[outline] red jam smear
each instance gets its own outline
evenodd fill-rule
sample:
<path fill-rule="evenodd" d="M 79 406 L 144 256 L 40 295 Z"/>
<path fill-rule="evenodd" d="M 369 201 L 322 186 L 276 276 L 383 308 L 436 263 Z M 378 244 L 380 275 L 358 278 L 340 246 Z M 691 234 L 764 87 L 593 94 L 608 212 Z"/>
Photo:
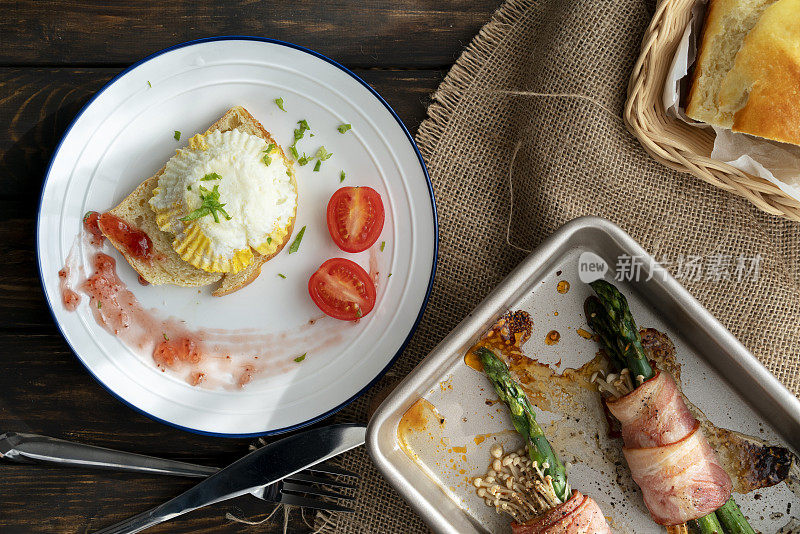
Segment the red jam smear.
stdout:
<path fill-rule="evenodd" d="M 76 286 L 79 291 L 89 296 L 89 308 L 97 323 L 130 347 L 152 355 L 154 363 L 163 371 L 177 372 L 189 385 L 207 388 L 242 388 L 255 379 L 257 375 L 267 372 L 278 374 L 297 367 L 291 359 L 284 361 L 286 351 L 282 348 L 264 349 L 283 343 L 297 348 L 288 352 L 295 353 L 300 349 L 318 349 L 343 342 L 340 328 L 320 331 L 308 329 L 314 326 L 319 318 L 312 319 L 298 330 L 267 334 L 243 333 L 209 334 L 205 332 L 188 330 L 183 321 L 171 318 L 162 319 L 152 310 L 144 309 L 135 296 L 117 275 L 115 258 L 97 250 L 91 259 L 92 275 Z M 65 306 L 73 310 L 82 297 L 69 287 L 72 260 L 68 258 L 65 267 L 59 272 Z M 100 229 L 107 222 L 118 218 L 103 213 L 97 218 Z M 225 377 L 219 375 L 206 366 L 215 362 Z M 253 358 L 251 362 L 240 362 L 242 357 Z M 232 385 L 227 380 L 228 372 L 233 379 Z M 236 354 L 238 362 L 233 360 L 231 353 Z M 260 356 L 253 356 L 252 351 L 257 351 Z M 265 365 L 260 357 L 269 361 Z"/>
<path fill-rule="evenodd" d="M 238 386 L 241 388 L 250 382 L 251 382 L 254 376 L 258 371 L 253 365 L 247 363 L 242 369 L 237 382 Z"/>
<path fill-rule="evenodd" d="M 182 363 L 194 364 L 198 364 L 202 359 L 198 341 L 188 337 L 183 337 L 176 339 L 169 339 L 167 335 L 163 334 L 165 339 L 156 346 L 153 354 L 153 358 L 158 367 L 163 369 L 179 367 Z M 199 377 L 197 383 L 201 380 Z"/>
<path fill-rule="evenodd" d="M 105 238 L 99 226 L 99 222 L 100 214 L 95 211 L 88 211 L 83 219 L 83 223 L 84 229 L 91 235 L 91 244 L 98 247 L 102 246 Z"/>
<path fill-rule="evenodd" d="M 70 272 L 70 267 L 63 267 L 58 273 L 60 280 L 60 287 L 63 305 L 67 311 L 75 311 L 81 300 L 80 295 L 68 286 L 68 280 Z"/>
<path fill-rule="evenodd" d="M 102 303 L 113 299 L 124 287 L 121 281 L 116 274 L 116 261 L 109 255 L 102 253 L 96 253 L 94 260 L 94 265 L 95 269 L 94 274 L 87 279 L 83 284 L 81 288 L 93 298 L 100 302 L 102 308 Z"/>
<path fill-rule="evenodd" d="M 206 381 L 206 373 L 199 371 L 193 371 L 189 376 L 187 380 L 188 383 L 193 386 L 196 386 Z"/>
<path fill-rule="evenodd" d="M 140 229 L 129 224 L 120 218 L 110 213 L 104 213 L 99 216 L 98 227 L 103 231 L 101 232 L 123 246 L 127 253 L 136 258 L 150 263 L 153 259 L 154 254 L 152 241 L 146 233 Z"/>
<path fill-rule="evenodd" d="M 142 311 L 135 297 L 118 277 L 116 271 L 116 261 L 109 255 L 99 252 L 94 255 L 92 262 L 95 271 L 78 288 L 90 297 L 90 308 L 96 321 L 108 331 L 113 334 L 136 346 L 140 346 L 146 337 L 152 335 L 148 329 L 141 325 L 138 316 Z"/>

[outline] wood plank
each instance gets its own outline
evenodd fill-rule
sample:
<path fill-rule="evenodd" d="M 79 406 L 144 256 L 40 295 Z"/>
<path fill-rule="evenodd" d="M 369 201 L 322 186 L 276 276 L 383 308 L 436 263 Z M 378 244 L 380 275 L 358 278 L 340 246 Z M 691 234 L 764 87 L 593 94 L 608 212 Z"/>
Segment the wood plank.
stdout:
<path fill-rule="evenodd" d="M 155 3 L 143 0 L 130 0 L 122 3 L 87 0 L 56 2 L 37 0 L 23 0 L 6 4 L 0 26 L 0 65 L 48 65 L 79 64 L 83 65 L 128 64 L 163 48 L 194 39 L 219 35 L 251 35 L 269 37 L 309 47 L 351 67 L 393 66 L 398 67 L 438 67 L 451 64 L 465 44 L 469 42 L 500 4 L 500 0 L 436 0 L 368 0 L 355 3 L 345 0 L 327 2 L 284 0 L 261 1 L 247 0 L 226 1 L 208 0 Z"/>
<path fill-rule="evenodd" d="M 3 512 L 0 516 L 0 531 L 9 534 L 21 534 L 78 532 L 83 533 L 93 532 L 160 504 L 191 487 L 196 481 L 173 477 L 147 476 L 97 471 L 89 474 L 75 469 L 2 464 L 3 476 L 0 480 L 0 492 L 3 496 Z M 283 532 L 283 512 L 276 513 L 269 522 L 257 527 L 232 522 L 225 517 L 227 512 L 251 521 L 263 520 L 276 506 L 250 496 L 240 498 L 201 509 L 148 530 L 147 533 L 196 533 Z M 294 510 L 288 531 L 292 534 L 311 531 L 303 524 L 299 512 Z M 313 520 L 312 512 L 305 515 Z"/>

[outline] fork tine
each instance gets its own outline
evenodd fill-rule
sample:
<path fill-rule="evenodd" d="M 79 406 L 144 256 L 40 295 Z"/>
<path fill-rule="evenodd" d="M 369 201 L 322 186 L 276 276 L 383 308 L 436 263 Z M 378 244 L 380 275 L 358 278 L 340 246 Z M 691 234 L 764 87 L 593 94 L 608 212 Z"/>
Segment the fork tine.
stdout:
<path fill-rule="evenodd" d="M 286 478 L 285 480 L 298 482 L 322 484 L 338 488 L 346 488 L 353 489 L 357 487 L 356 485 L 346 483 L 337 481 L 337 480 L 326 477 L 321 477 L 306 473 L 302 471 Z"/>
<path fill-rule="evenodd" d="M 290 494 L 281 494 L 279 498 L 278 502 L 288 505 L 297 506 L 308 508 L 338 512 L 352 513 L 354 510 L 337 504 Z"/>
<path fill-rule="evenodd" d="M 354 497 L 339 493 L 330 491 L 312 486 L 285 480 L 284 479 L 281 490 L 281 494 L 287 491 L 291 492 L 304 493 L 317 496 L 321 496 L 349 500 L 354 500 Z"/>
<path fill-rule="evenodd" d="M 303 472 L 309 471 L 310 472 L 326 473 L 327 474 L 343 476 L 353 478 L 360 479 L 360 475 L 351 471 L 342 468 L 328 463 L 321 463 L 310 467 L 304 470 Z"/>

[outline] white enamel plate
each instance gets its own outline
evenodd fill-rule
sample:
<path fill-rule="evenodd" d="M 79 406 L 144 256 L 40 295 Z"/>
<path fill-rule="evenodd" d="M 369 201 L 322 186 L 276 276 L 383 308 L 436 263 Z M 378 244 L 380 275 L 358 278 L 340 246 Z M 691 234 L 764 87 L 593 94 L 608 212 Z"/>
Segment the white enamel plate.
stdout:
<path fill-rule="evenodd" d="M 38 259 L 45 293 L 56 321 L 75 353 L 95 378 L 122 401 L 158 420 L 191 431 L 237 437 L 282 432 L 308 424 L 335 412 L 367 389 L 388 367 L 404 347 L 424 311 L 435 267 L 437 240 L 435 204 L 425 166 L 409 134 L 388 105 L 358 77 L 329 59 L 294 45 L 262 39 L 237 37 L 204 40 L 180 45 L 151 56 L 122 73 L 97 94 L 76 118 L 56 151 L 45 181 L 38 220 Z M 76 312 L 68 312 L 61 303 L 58 274 L 74 244 L 77 258 L 87 266 L 93 250 L 77 239 L 85 211 L 106 211 L 120 202 L 141 181 L 154 174 L 194 133 L 202 132 L 229 108 L 240 104 L 253 114 L 285 149 L 292 143 L 297 120 L 305 119 L 313 130 L 297 145 L 310 154 L 323 145 L 333 155 L 314 173 L 314 164 L 298 167 L 299 206 L 295 232 L 307 226 L 298 253 L 287 254 L 287 248 L 263 267 L 261 277 L 241 291 L 221 298 L 211 296 L 210 289 L 138 285 L 136 272 L 106 243 L 105 251 L 117 259 L 117 272 L 143 306 L 162 317 L 185 321 L 187 327 L 229 335 L 261 335 L 263 350 L 293 363 L 278 374 L 262 373 L 243 388 L 198 388 L 155 366 L 151 354 L 140 354 L 96 323 L 85 294 Z M 307 294 L 308 277 L 328 258 L 343 256 L 380 273 L 376 309 L 356 324 L 325 318 Z M 327 201 L 340 186 L 369 185 L 381 194 L 387 215 L 382 235 L 369 253 L 349 254 L 338 249 L 328 234 L 325 216 Z M 353 126 L 345 135 L 336 130 L 343 122 Z M 294 364 L 293 356 L 308 352 L 304 360 Z M 276 106 L 276 98 L 283 98 L 285 113 Z M 175 130 L 183 133 L 180 142 L 173 138 Z M 340 170 L 347 174 L 340 185 Z"/>

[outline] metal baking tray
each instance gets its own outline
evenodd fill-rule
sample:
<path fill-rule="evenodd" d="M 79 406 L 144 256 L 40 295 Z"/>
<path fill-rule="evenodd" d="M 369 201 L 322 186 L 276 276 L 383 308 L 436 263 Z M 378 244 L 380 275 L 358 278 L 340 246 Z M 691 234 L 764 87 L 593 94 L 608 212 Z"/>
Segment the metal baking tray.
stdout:
<path fill-rule="evenodd" d="M 535 331 L 523 349 L 526 354 L 557 369 L 577 368 L 596 355 L 597 344 L 578 335 L 578 328 L 589 330 L 583 318 L 583 303 L 591 290 L 578 279 L 578 259 L 583 252 L 594 252 L 613 267 L 622 255 L 643 258 L 640 281 L 616 283 L 627 296 L 639 327 L 651 327 L 667 333 L 676 346 L 686 395 L 716 425 L 756 436 L 796 452 L 800 447 L 800 402 L 772 374 L 673 278 L 663 271 L 650 278 L 650 256 L 630 236 L 608 220 L 584 216 L 563 226 L 530 255 L 404 379 L 378 409 L 369 423 L 367 445 L 372 459 L 393 486 L 434 531 L 444 533 L 510 532 L 507 519 L 479 500 L 469 481 L 484 473 L 489 462 L 489 448 L 499 441 L 509 451 L 520 444 L 502 403 L 492 407 L 493 391 L 483 375 L 464 363 L 465 352 L 508 310 L 524 309 L 531 314 Z M 539 419 L 544 425 L 557 420 L 562 431 L 548 434 L 556 450 L 570 462 L 570 485 L 588 493 L 601 504 L 615 532 L 663 532 L 649 517 L 637 491 L 626 491 L 616 480 L 627 477 L 627 468 L 612 465 L 620 458 L 598 453 L 597 445 L 608 440 L 602 421 L 570 420 L 569 414 L 539 411 Z M 760 491 L 758 500 L 751 494 L 736 499 L 755 527 L 766 533 L 776 532 L 800 514 L 800 498 L 783 483 Z M 419 434 L 413 446 L 401 447 L 398 429 L 401 418 L 420 397 L 430 402 L 438 413 L 427 432 Z M 560 331 L 561 339 L 557 345 L 545 344 L 545 334 L 551 330 Z M 564 295 L 555 290 L 562 279 L 570 283 L 570 290 Z"/>

